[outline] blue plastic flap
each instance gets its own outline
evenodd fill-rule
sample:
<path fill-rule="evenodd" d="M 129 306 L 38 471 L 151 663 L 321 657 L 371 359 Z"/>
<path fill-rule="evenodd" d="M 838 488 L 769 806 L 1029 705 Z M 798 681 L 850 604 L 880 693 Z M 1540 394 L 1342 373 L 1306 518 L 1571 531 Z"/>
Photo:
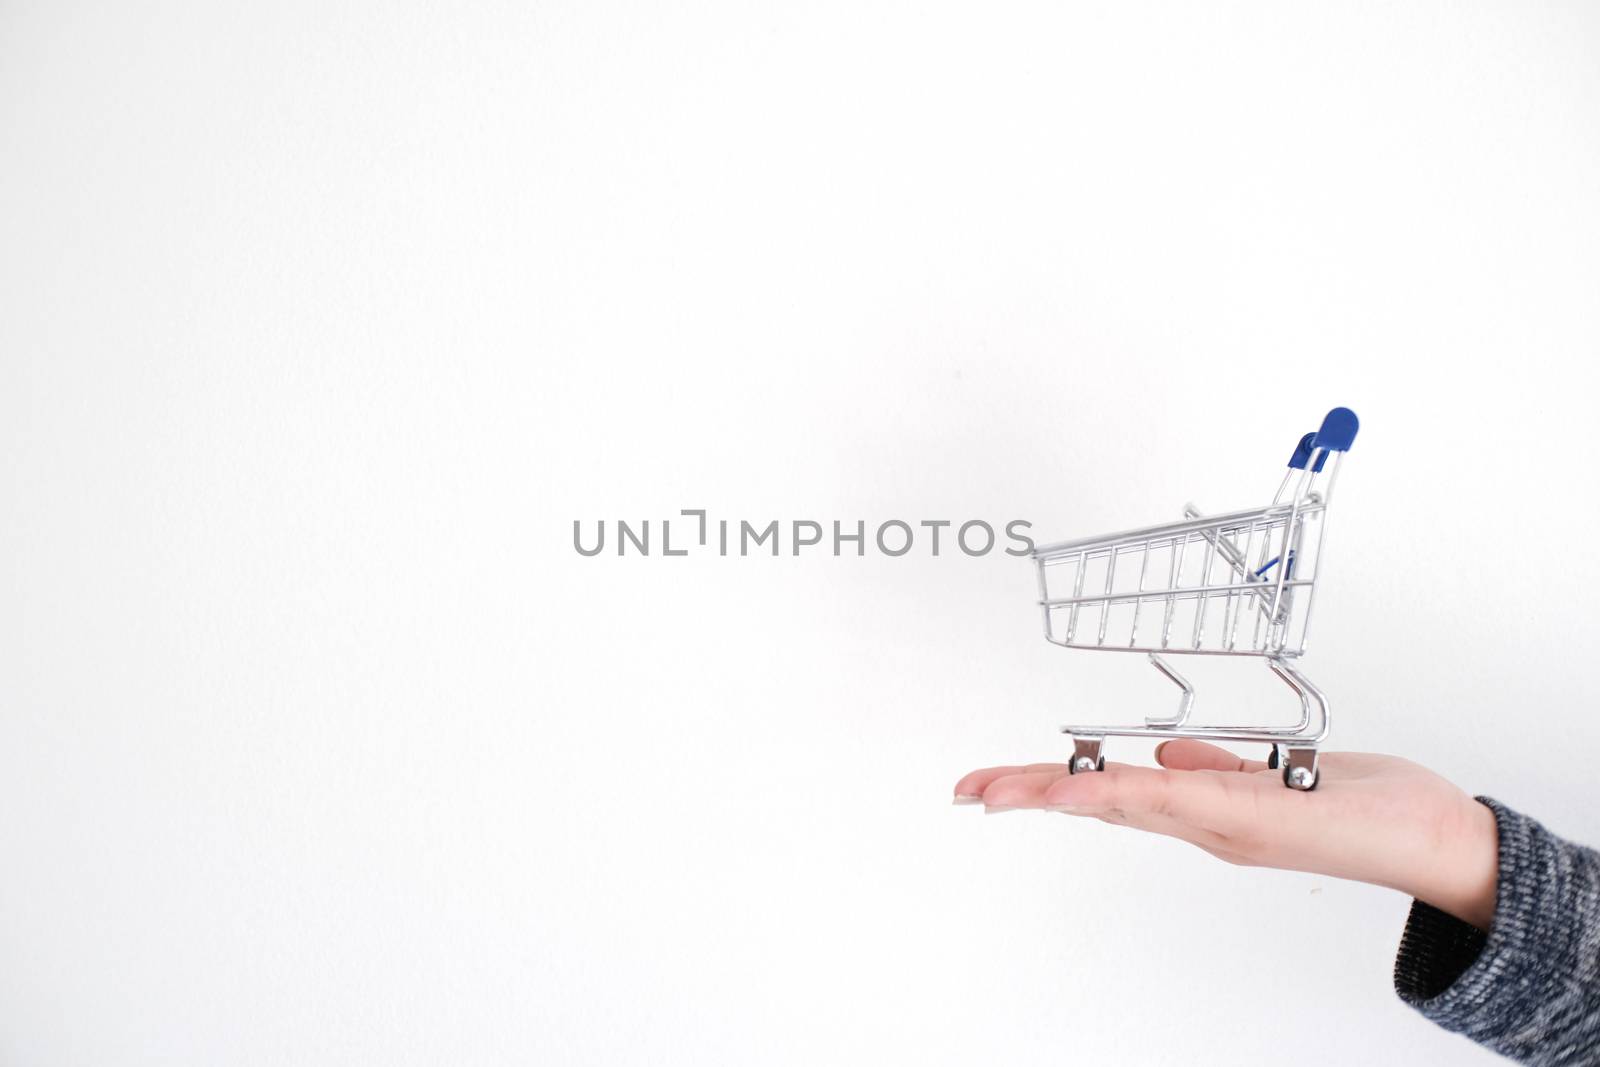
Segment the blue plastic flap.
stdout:
<path fill-rule="evenodd" d="M 1314 447 L 1314 443 L 1317 435 L 1314 431 L 1304 435 L 1300 440 L 1288 464 L 1289 468 L 1299 470 L 1305 469 Z"/>
<path fill-rule="evenodd" d="M 1344 452 L 1350 448 L 1357 434 L 1359 427 L 1359 421 L 1355 413 L 1348 408 L 1337 407 L 1329 411 L 1315 437 L 1313 444 L 1315 448 Z"/>

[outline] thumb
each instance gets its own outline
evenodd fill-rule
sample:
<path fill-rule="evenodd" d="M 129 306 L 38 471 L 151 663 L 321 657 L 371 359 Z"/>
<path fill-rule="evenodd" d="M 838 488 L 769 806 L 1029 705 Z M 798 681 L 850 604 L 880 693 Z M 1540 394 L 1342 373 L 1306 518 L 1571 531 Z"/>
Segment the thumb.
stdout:
<path fill-rule="evenodd" d="M 1205 770 L 1255 772 L 1268 769 L 1263 761 L 1246 760 L 1220 747 L 1191 739 L 1176 739 L 1162 743 L 1156 748 L 1155 757 L 1160 766 L 1173 770 Z"/>

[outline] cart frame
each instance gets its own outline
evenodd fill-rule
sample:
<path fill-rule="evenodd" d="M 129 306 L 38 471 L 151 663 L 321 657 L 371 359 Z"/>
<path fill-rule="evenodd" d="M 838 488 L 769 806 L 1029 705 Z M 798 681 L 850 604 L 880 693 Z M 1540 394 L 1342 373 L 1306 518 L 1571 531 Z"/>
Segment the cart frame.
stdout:
<path fill-rule="evenodd" d="M 1271 744 L 1269 767 L 1280 768 L 1286 786 L 1305 792 L 1318 781 L 1317 752 L 1330 731 L 1329 699 L 1291 662 L 1304 655 L 1326 532 L 1327 512 L 1342 461 L 1360 426 L 1348 408 L 1333 408 L 1316 431 L 1301 437 L 1271 505 L 1209 516 L 1186 504 L 1182 520 L 1117 533 L 1036 546 L 1031 556 L 1036 565 L 1045 638 L 1065 648 L 1140 653 L 1182 691 L 1178 708 L 1173 715 L 1147 717 L 1142 725 L 1065 725 L 1061 729 L 1073 738 L 1072 774 L 1103 769 L 1102 744 L 1108 736 Z M 1164 657 L 1171 655 L 1258 657 L 1297 695 L 1301 711 L 1299 722 L 1287 727 L 1191 724 L 1196 689 Z M 1071 573 L 1070 595 L 1055 595 L 1057 576 Z M 1185 581 L 1192 561 L 1200 570 L 1194 581 Z M 1220 619 L 1209 609 L 1220 601 Z"/>

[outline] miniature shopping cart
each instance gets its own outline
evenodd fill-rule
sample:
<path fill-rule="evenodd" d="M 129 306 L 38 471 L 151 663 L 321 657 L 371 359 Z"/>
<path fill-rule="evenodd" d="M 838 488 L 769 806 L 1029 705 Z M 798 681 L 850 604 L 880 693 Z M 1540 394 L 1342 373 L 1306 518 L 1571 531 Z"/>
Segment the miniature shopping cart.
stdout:
<path fill-rule="evenodd" d="M 1207 517 L 1188 504 L 1184 520 L 1110 535 L 1038 546 L 1035 550 L 1045 639 L 1067 648 L 1140 652 L 1182 691 L 1176 714 L 1145 719 L 1144 725 L 1069 725 L 1061 728 L 1074 739 L 1071 773 L 1103 770 L 1102 742 L 1108 736 L 1270 743 L 1269 767 L 1282 769 L 1283 782 L 1292 789 L 1311 790 L 1318 781 L 1317 750 L 1329 731 L 1328 698 L 1290 663 L 1304 653 L 1326 528 L 1326 514 L 1341 461 L 1358 432 L 1358 417 L 1347 408 L 1334 408 L 1317 431 L 1302 437 L 1271 505 Z M 1195 689 L 1164 657 L 1178 654 L 1258 657 L 1300 697 L 1299 723 L 1282 727 L 1192 725 Z"/>

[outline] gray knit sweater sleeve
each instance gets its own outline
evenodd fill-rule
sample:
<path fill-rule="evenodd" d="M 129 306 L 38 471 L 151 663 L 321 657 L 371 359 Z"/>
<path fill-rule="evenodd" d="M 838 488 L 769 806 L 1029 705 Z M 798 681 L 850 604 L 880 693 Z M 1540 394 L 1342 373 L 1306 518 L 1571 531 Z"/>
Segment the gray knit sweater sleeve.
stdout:
<path fill-rule="evenodd" d="M 1487 798 L 1480 798 L 1496 815 L 1499 831 L 1499 868 L 1496 911 L 1488 935 L 1420 901 L 1414 902 L 1395 964 L 1394 981 L 1399 996 L 1434 1022 L 1517 1061 L 1539 1067 L 1600 1065 L 1600 853 L 1558 838 L 1537 822 Z"/>

